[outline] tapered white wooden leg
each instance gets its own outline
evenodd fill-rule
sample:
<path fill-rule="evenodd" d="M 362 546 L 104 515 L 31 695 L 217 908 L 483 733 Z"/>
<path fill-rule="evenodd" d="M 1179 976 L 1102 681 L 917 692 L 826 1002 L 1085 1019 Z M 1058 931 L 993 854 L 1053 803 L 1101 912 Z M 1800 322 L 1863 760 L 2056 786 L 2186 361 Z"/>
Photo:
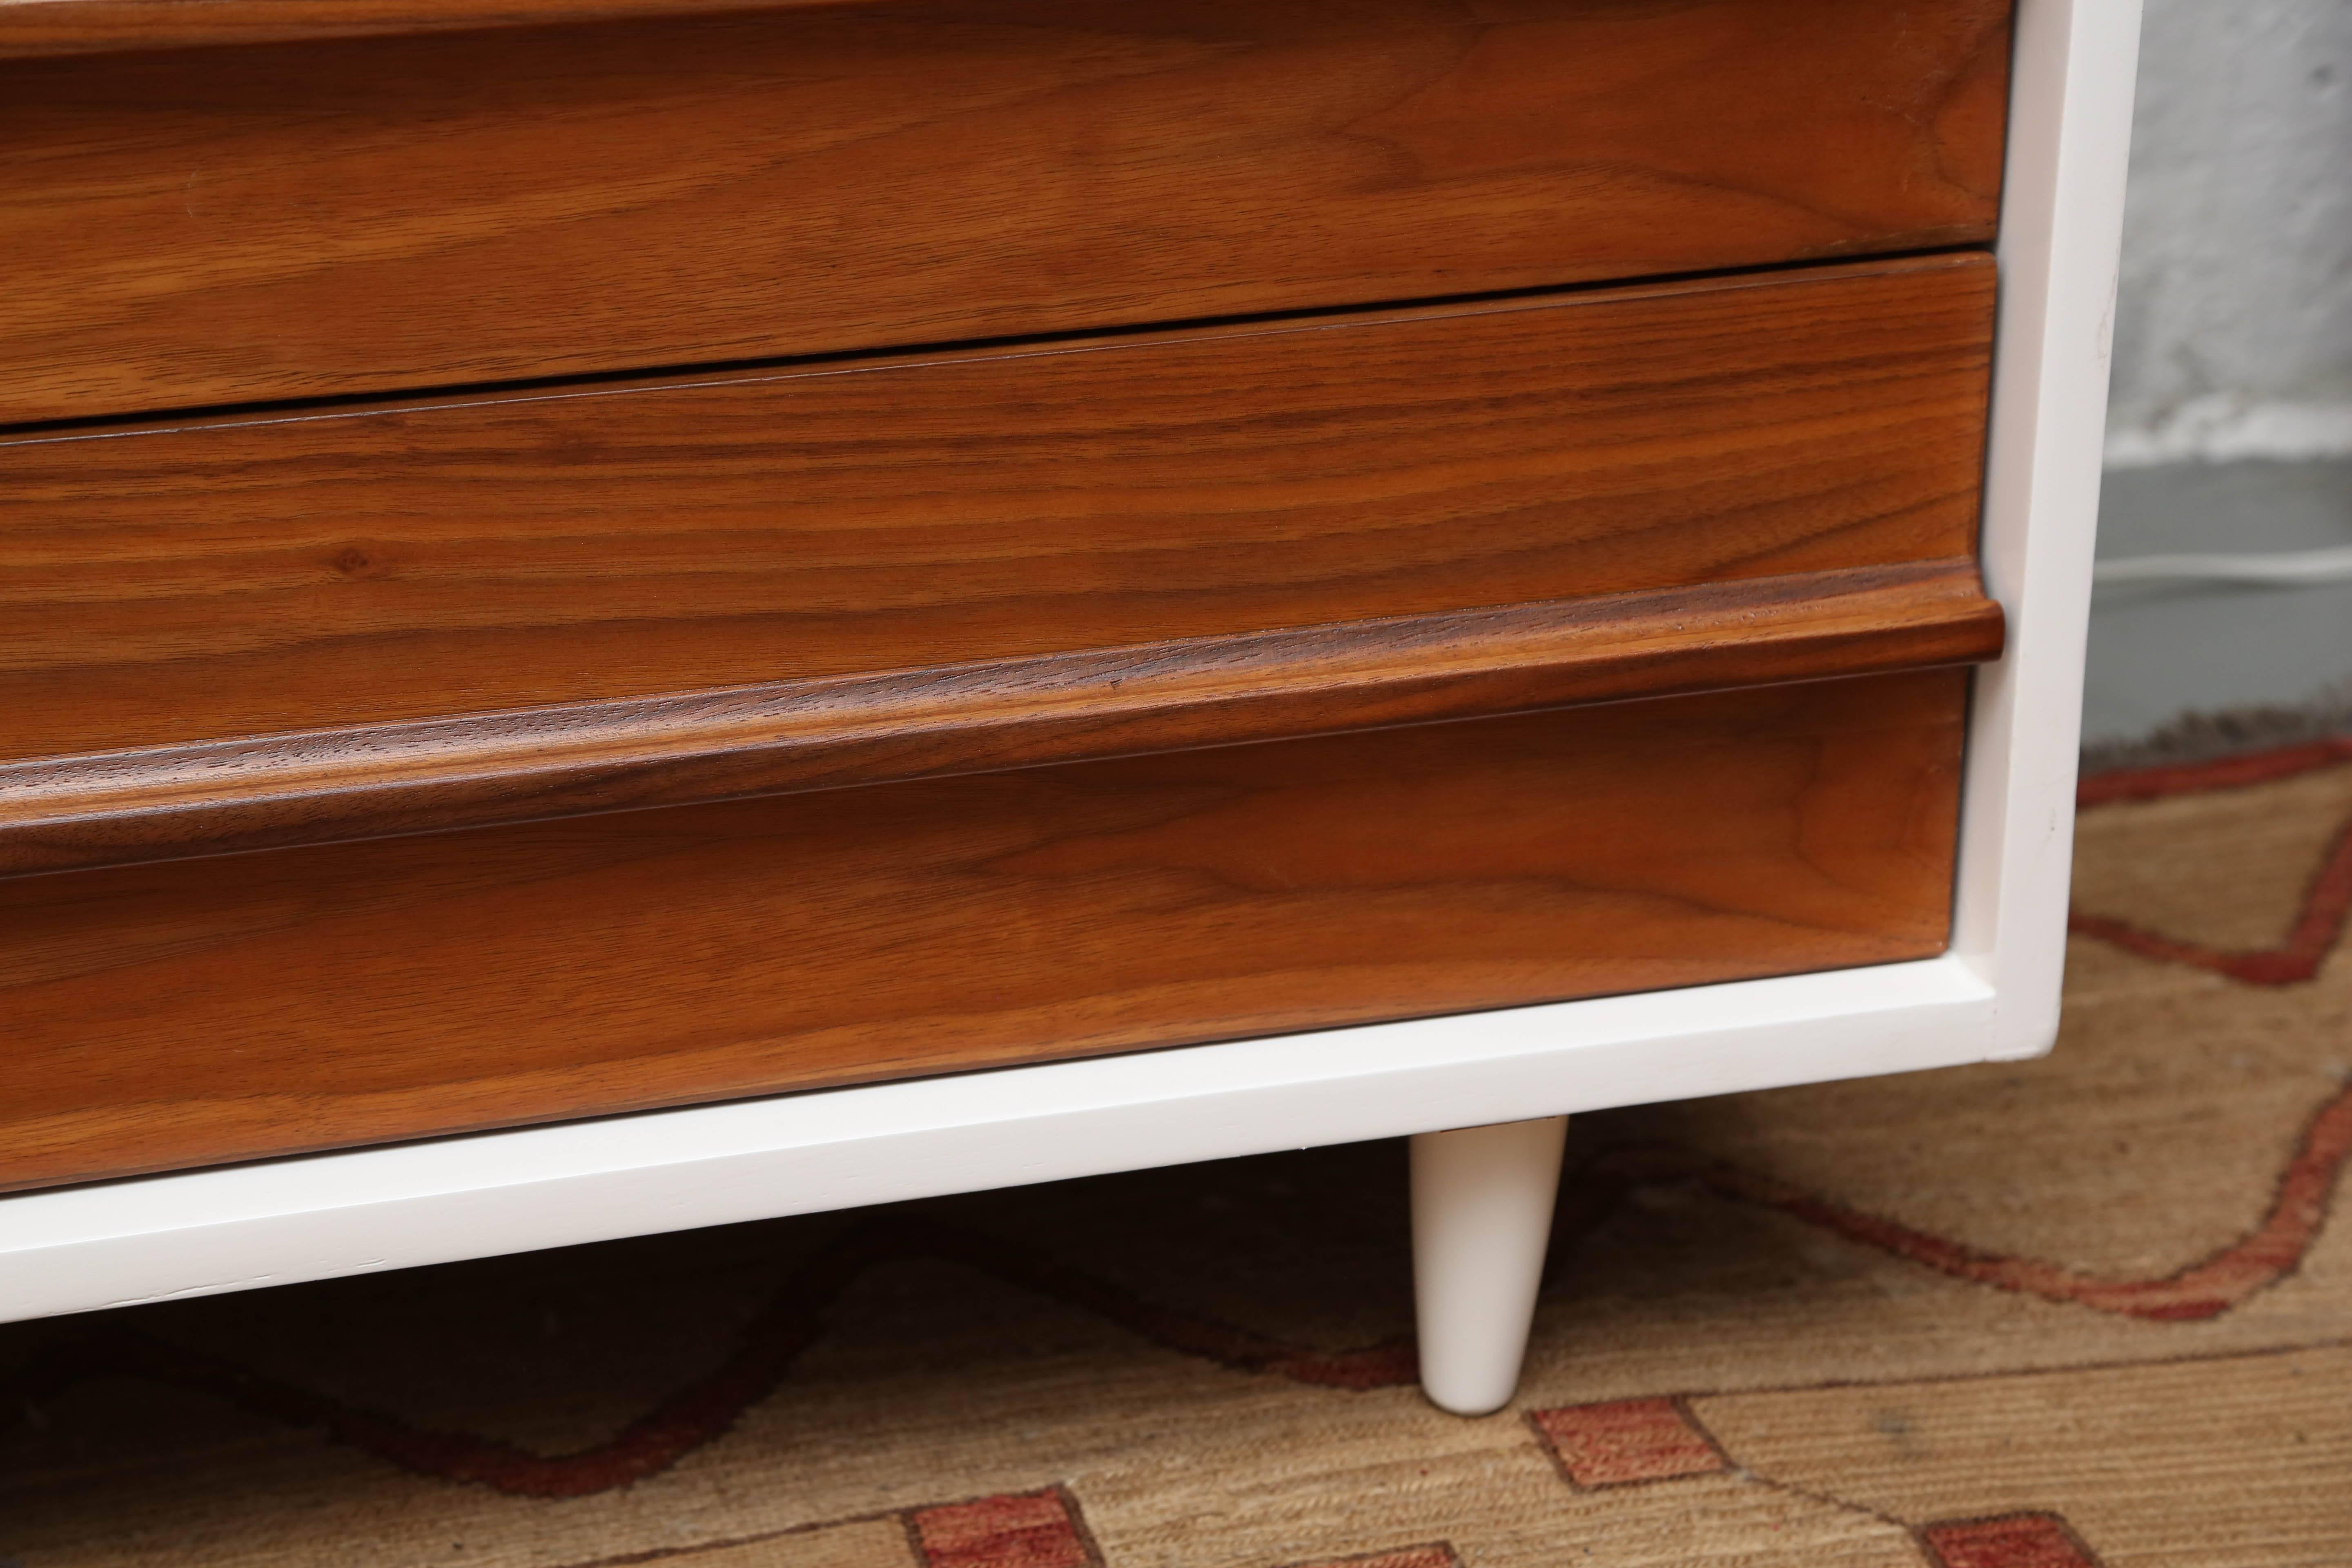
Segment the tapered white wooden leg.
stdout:
<path fill-rule="evenodd" d="M 1411 1140 L 1412 1207 L 1421 1379 L 1427 1396 L 1441 1408 L 1461 1415 L 1486 1415 L 1509 1402 L 1518 1381 L 1549 1238 L 1568 1120 L 1565 1116 L 1418 1135 Z"/>

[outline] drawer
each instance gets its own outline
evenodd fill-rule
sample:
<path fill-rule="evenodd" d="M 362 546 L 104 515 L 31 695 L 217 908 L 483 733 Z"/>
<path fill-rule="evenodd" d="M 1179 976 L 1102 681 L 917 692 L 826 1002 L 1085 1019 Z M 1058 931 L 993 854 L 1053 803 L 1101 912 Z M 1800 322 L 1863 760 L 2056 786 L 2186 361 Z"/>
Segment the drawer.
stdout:
<path fill-rule="evenodd" d="M 1972 564 L 1992 300 L 1991 261 L 1973 254 L 955 354 L 886 357 L 757 374 L 33 437 L 0 443 L 0 487 L 16 500 L 0 532 L 0 871 L 46 868 L 1036 763 L 1988 658 L 2000 635 Z"/>
<path fill-rule="evenodd" d="M 0 5 L 0 63 L 1 424 L 748 360 L 1441 297 L 1990 241 L 1995 220 L 2006 71 L 2007 0 L 1522 0 L 1475 6 L 1429 0 L 1030 0 L 811 5 L 568 26 L 335 38 L 299 35 L 416 25 L 398 5 L 155 5 L 127 33 L 111 0 Z M 284 40 L 181 50 L 125 45 L 269 37 Z"/>
<path fill-rule="evenodd" d="M 1947 668 L 435 835 L 0 880 L 0 1014 L 9 1020 L 5 1094 L 0 1094 L 0 1186 L 16 1187 L 637 1108 L 1324 1026 L 1925 956 L 1946 942 L 1966 678 Z"/>

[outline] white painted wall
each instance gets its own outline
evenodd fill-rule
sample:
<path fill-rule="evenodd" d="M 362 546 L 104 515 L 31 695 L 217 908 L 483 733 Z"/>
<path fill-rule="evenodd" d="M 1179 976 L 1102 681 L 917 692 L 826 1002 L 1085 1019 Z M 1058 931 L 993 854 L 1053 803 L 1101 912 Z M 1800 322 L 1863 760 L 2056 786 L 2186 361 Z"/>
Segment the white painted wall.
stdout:
<path fill-rule="evenodd" d="M 2125 466 L 2239 457 L 2324 457 L 2352 453 L 2352 0 L 2147 0 L 2133 143 L 2110 419 L 2110 462 Z"/>

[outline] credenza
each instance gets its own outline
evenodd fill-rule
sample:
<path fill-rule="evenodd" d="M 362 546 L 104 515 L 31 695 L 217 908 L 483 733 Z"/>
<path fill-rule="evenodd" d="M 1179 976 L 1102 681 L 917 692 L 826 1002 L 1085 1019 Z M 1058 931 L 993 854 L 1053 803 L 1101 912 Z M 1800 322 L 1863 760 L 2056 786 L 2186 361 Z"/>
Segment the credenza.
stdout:
<path fill-rule="evenodd" d="M 1516 1382 L 1569 1113 L 1604 1106 L 2042 1052 L 2054 1034 L 2081 660 L 2138 7 L 2119 0 L 4 0 L 0 16 L 0 1315 L 26 1316 L 1316 1142 L 1411 1134 L 1424 1385 L 1449 1410 L 1496 1409 Z"/>

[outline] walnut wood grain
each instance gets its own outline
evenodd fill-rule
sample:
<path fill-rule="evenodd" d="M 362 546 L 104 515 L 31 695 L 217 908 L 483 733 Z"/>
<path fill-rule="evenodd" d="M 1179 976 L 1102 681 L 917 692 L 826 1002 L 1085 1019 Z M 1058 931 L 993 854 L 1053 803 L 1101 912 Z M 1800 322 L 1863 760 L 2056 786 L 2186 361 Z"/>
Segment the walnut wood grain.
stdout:
<path fill-rule="evenodd" d="M 800 680 L 1963 556 L 1974 549 L 1992 295 L 1992 264 L 1977 254 L 1466 306 L 934 357 L 869 360 L 785 374 L 0 443 L 1 762 Z"/>
<path fill-rule="evenodd" d="M 1733 584 L 680 695 L 0 766 L 0 874 L 58 870 L 1016 767 L 1597 701 L 1985 660 L 2001 650 L 2002 614 L 1982 593 L 1972 560 L 1748 579 Z"/>
<path fill-rule="evenodd" d="M 741 11 L 779 11 L 865 4 L 867 0 L 496 0 L 495 5 L 478 0 L 0 0 L 0 59 L 203 47 L 654 18 Z"/>
<path fill-rule="evenodd" d="M 16 1187 L 660 1105 L 1268 1032 L 1918 957 L 1945 942 L 1966 678 L 1936 670 L 589 818 L 0 881 L 0 1016 L 8 1019 L 0 1185 Z"/>
<path fill-rule="evenodd" d="M 598 24 L 0 61 L 1 423 L 672 366 L 1454 295 L 1988 241 L 1995 225 L 2006 81 L 2007 0 L 907 0 Z M 150 6 L 160 41 L 252 9 L 238 0 L 173 0 Z M 0 30 L 79 14 L 54 1 L 0 8 Z M 379 0 L 320 0 L 311 16 L 369 16 Z"/>

